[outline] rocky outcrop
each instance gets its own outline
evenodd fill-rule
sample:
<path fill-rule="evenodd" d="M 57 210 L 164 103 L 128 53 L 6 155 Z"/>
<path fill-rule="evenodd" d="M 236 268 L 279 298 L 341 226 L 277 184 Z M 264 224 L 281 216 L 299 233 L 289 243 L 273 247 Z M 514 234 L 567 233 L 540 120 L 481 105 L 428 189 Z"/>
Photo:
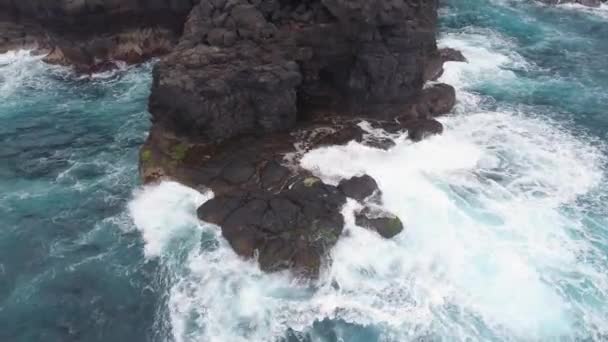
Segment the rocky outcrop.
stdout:
<path fill-rule="evenodd" d="M 194 0 L 166 0 L 150 1 L 120 0 L 64 0 L 52 1 L 30 0 L 15 1 L 11 0 L 0 0 L 0 52 L 18 48 L 38 49 L 39 53 L 50 53 L 46 60 L 51 63 L 73 66 L 79 71 L 84 72 L 97 69 L 101 66 L 108 66 L 110 61 L 123 61 L 129 63 L 139 63 L 151 57 L 168 53 L 177 41 L 182 31 L 184 21 L 194 4 Z"/>
<path fill-rule="evenodd" d="M 429 135 L 442 133 L 443 127 L 434 117 L 448 113 L 455 104 L 455 90 L 450 86 L 441 83 L 424 87 L 425 82 L 437 78 L 445 61 L 462 59 L 455 50 L 438 50 L 436 44 L 437 0 L 314 0 L 298 1 L 270 0 L 200 0 L 189 15 L 176 48 L 156 64 L 149 107 L 154 125 L 140 155 L 140 172 L 147 183 L 168 177 L 193 187 L 212 190 L 216 196 L 197 210 L 201 219 L 218 225 L 237 254 L 249 258 L 256 257 L 263 271 L 291 270 L 308 277 L 317 277 L 324 262 L 328 262 L 328 252 L 341 236 L 344 222 L 341 211 L 348 198 L 358 201 L 362 208 L 356 215 L 356 224 L 392 238 L 404 229 L 399 217 L 381 210 L 381 194 L 374 179 L 365 175 L 342 181 L 336 186 L 324 183 L 299 165 L 299 158 L 307 151 L 327 145 L 345 144 L 353 140 L 377 148 L 390 148 L 395 142 L 388 136 L 379 136 L 372 131 L 381 130 L 393 135 L 407 131 L 411 139 L 418 141 Z"/>
<path fill-rule="evenodd" d="M 409 0 L 405 1 L 298 1 L 286 2 L 275 0 L 259 1 L 204 1 L 194 8 L 186 24 L 178 49 L 160 62 L 156 67 L 150 107 L 154 120 L 177 132 L 218 141 L 241 134 L 261 134 L 289 129 L 298 120 L 316 111 L 344 113 L 350 115 L 371 115 L 383 111 L 387 104 L 404 104 L 417 96 L 424 82 L 424 71 L 428 56 L 435 53 L 436 1 Z"/>

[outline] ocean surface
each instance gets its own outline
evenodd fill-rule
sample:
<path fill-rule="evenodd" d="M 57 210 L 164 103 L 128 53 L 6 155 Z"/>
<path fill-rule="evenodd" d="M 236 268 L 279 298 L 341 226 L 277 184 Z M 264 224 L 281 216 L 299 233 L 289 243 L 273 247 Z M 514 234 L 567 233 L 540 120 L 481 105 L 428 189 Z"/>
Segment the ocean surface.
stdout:
<path fill-rule="evenodd" d="M 62 68 L 49 66 L 24 51 L 0 55 L 0 342 L 59 341 L 291 342 L 505 341 L 608 341 L 608 145 L 608 7 L 589 9 L 578 6 L 547 7 L 531 1 L 485 0 L 445 0 L 442 4 L 440 45 L 461 49 L 470 63 L 448 63 L 442 81 L 457 87 L 458 103 L 453 114 L 442 118 L 446 133 L 414 145 L 401 136 L 392 136 L 398 144 L 389 151 L 376 150 L 356 143 L 310 151 L 301 163 L 329 183 L 364 172 L 378 180 L 386 207 L 401 217 L 407 229 L 391 241 L 354 225 L 352 202 L 344 207 L 347 233 L 332 252 L 333 263 L 318 282 L 307 283 L 284 274 L 263 274 L 254 263 L 237 258 L 214 226 L 197 222 L 195 208 L 212 196 L 169 182 L 142 188 L 137 175 L 137 154 L 150 126 L 147 110 L 152 64 L 81 78 Z"/>

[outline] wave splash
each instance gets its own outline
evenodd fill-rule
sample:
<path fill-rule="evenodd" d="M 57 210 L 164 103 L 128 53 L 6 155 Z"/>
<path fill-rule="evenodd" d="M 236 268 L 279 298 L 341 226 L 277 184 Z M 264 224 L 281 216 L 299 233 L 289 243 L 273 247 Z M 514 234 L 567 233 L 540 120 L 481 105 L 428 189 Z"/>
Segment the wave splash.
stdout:
<path fill-rule="evenodd" d="M 565 4 L 558 5 L 565 9 L 574 10 L 582 12 L 587 14 L 591 14 L 600 17 L 604 19 L 608 19 L 608 5 L 604 3 L 600 5 L 601 6 L 596 8 L 574 3 L 569 3 Z"/>
<path fill-rule="evenodd" d="M 148 188 L 135 197 L 130 211 L 146 242 L 146 255 L 159 257 L 169 266 L 172 281 L 167 304 L 173 340 L 180 341 L 273 341 L 286 335 L 287 330 L 308 331 L 313 338 L 323 339 L 311 327 L 316 322 L 327 318 L 379 330 L 377 341 L 400 341 L 423 337 L 453 340 L 508 340 L 596 338 L 608 334 L 608 328 L 602 323 L 608 312 L 604 304 L 608 299 L 607 262 L 601 249 L 608 247 L 608 235 L 601 231 L 602 221 L 584 205 L 593 201 L 604 176 L 604 159 L 601 148 L 532 112 L 512 107 L 483 109 L 488 99 L 468 89 L 491 81 L 505 85 L 518 78 L 514 70 L 535 67 L 516 54 L 506 53 L 509 42 L 490 32 L 446 36 L 442 43 L 462 50 L 470 64 L 449 63 L 442 81 L 456 85 L 459 102 L 456 116 L 440 119 L 447 128 L 445 133 L 414 145 L 401 136 L 392 150 L 381 151 L 354 143 L 310 151 L 302 160 L 302 165 L 330 183 L 366 172 L 378 181 L 386 208 L 402 217 L 407 229 L 393 240 L 386 240 L 354 224 L 355 203 L 345 205 L 346 233 L 332 252 L 333 263 L 317 283 L 306 283 L 284 274 L 263 274 L 253 262 L 239 259 L 221 237 L 218 227 L 197 222 L 194 209 L 209 196 L 170 182 Z M 334 328 L 334 337 L 345 339 L 349 332 Z"/>

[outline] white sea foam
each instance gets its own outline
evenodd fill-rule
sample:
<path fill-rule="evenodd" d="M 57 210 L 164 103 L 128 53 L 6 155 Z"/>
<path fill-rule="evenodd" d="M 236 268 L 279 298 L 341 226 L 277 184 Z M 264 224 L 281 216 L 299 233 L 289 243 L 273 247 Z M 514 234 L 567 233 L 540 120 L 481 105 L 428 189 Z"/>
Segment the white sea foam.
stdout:
<path fill-rule="evenodd" d="M 173 279 L 168 302 L 172 339 L 179 341 L 273 341 L 288 329 L 305 330 L 316 320 L 331 318 L 382 328 L 384 341 L 403 341 L 427 335 L 452 341 L 474 340 L 526 341 L 596 337 L 608 333 L 605 323 L 608 288 L 605 252 L 608 237 L 590 233 L 583 221 L 589 219 L 578 200 L 602 184 L 604 159 L 598 148 L 543 118 L 511 108 L 493 112 L 479 109 L 483 98 L 466 90 L 482 82 L 506 82 L 518 76 L 508 69 L 532 67 L 521 57 L 507 52 L 509 42 L 494 34 L 467 33 L 445 37 L 441 44 L 462 49 L 470 64 L 449 63 L 442 80 L 457 86 L 459 115 L 441 119 L 447 132 L 414 145 L 403 137 L 395 138 L 397 145 L 386 152 L 355 143 L 313 150 L 303 157 L 301 164 L 330 183 L 365 172 L 376 179 L 382 191 L 385 207 L 401 217 L 407 230 L 390 241 L 354 224 L 353 212 L 357 205 L 351 201 L 344 207 L 346 233 L 332 252 L 333 263 L 317 284 L 300 284 L 285 274 L 263 274 L 252 261 L 240 260 L 223 240 L 217 227 L 196 222 L 194 208 L 208 197 L 170 182 L 143 190 L 129 208 L 146 242 L 146 255 L 164 256 L 183 253 L 171 243 L 177 236 L 191 241 L 184 263 L 170 263 Z M 197 248 L 202 235 L 203 247 Z"/>
<path fill-rule="evenodd" d="M 491 30 L 472 28 L 458 33 L 449 33 L 444 35 L 439 42 L 439 47 L 450 47 L 461 51 L 469 63 L 453 62 L 445 63 L 445 71 L 439 81 L 450 84 L 459 89 L 473 84 L 486 83 L 505 85 L 517 78 L 514 70 L 527 71 L 535 67 L 514 51 L 515 44 L 505 37 Z"/>
<path fill-rule="evenodd" d="M 4 98 L 12 95 L 14 90 L 19 87 L 22 87 L 31 81 L 32 75 L 37 75 L 38 73 L 34 70 L 42 57 L 32 55 L 30 51 L 24 50 L 20 50 L 16 51 L 10 51 L 0 55 L 0 98 Z"/>
<path fill-rule="evenodd" d="M 579 11 L 594 15 L 603 18 L 608 19 L 608 4 L 601 4 L 600 7 L 591 7 L 573 3 L 568 3 L 559 5 L 561 7 L 567 9 Z"/>
<path fill-rule="evenodd" d="M 46 95 L 56 89 L 57 83 L 48 78 L 52 78 L 76 81 L 82 81 L 87 80 L 98 84 L 109 83 L 115 83 L 119 77 L 127 76 L 125 82 L 129 82 L 136 78 L 141 78 L 143 73 L 131 72 L 139 66 L 129 66 L 123 62 L 117 62 L 115 69 L 93 74 L 77 74 L 67 67 L 56 65 L 51 65 L 43 62 L 44 55 L 38 55 L 34 54 L 29 50 L 17 50 L 0 54 L 0 98 L 8 98 L 14 95 L 16 91 L 25 90 L 28 94 L 33 93 L 41 95 Z M 118 95 L 128 99 L 129 92 Z M 150 77 L 147 75 L 143 75 L 143 77 Z"/>
<path fill-rule="evenodd" d="M 134 222 L 141 232 L 145 241 L 145 254 L 149 257 L 159 256 L 172 240 L 185 233 L 192 233 L 193 227 L 198 227 L 198 221 L 193 214 L 198 206 L 209 199 L 210 195 L 204 195 L 194 190 L 173 182 L 164 182 L 160 185 L 147 187 L 137 192 L 129 205 L 129 210 Z"/>
<path fill-rule="evenodd" d="M 564 133 L 540 122 L 525 119 L 513 113 L 478 113 L 443 120 L 448 127 L 444 135 L 414 145 L 404 140 L 388 152 L 370 149 L 357 143 L 317 150 L 306 155 L 302 163 L 320 176 L 331 180 L 366 173 L 377 180 L 384 194 L 385 207 L 401 217 L 407 227 L 406 232 L 390 242 L 375 238 L 361 228 L 350 226 L 350 237 L 342 240 L 334 252 L 332 275 L 347 295 L 345 299 L 357 307 L 350 314 L 355 321 L 392 323 L 396 328 L 441 323 L 431 329 L 448 337 L 460 330 L 458 338 L 483 338 L 471 327 L 462 326 L 449 319 L 451 308 L 463 315 L 476 316 L 495 331 L 506 329 L 505 336 L 524 338 L 556 337 L 569 332 L 572 313 L 567 303 L 544 278 L 555 270 L 566 272 L 579 268 L 577 256 L 589 247 L 572 240 L 568 232 L 580 224 L 560 212 L 560 205 L 572 205 L 577 195 L 586 193 L 598 184 L 601 178 L 596 152 Z M 559 138 L 559 149 L 550 143 Z M 595 273 L 590 275 L 601 280 L 602 275 Z"/>

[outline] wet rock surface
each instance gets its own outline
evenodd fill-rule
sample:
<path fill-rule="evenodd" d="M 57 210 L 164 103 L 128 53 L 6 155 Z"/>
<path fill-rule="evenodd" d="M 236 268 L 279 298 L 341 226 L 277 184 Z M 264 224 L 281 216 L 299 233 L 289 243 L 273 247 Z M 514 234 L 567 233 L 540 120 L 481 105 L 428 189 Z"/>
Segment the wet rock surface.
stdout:
<path fill-rule="evenodd" d="M 425 106 L 425 111 L 431 116 L 437 116 L 449 113 L 456 103 L 456 97 L 455 90 L 452 86 L 445 84 L 436 84 L 423 90 L 418 99 L 419 102 Z"/>
<path fill-rule="evenodd" d="M 316 277 L 326 256 L 326 251 L 336 243 L 342 232 L 344 220 L 339 210 L 345 202 L 345 196 L 335 187 L 328 185 L 313 177 L 295 180 L 286 191 L 275 193 L 264 191 L 239 192 L 218 196 L 204 204 L 198 209 L 198 214 L 201 219 L 221 226 L 223 235 L 229 242 L 237 254 L 246 257 L 253 257 L 256 253 L 262 270 L 270 272 L 291 269 L 300 275 Z"/>
<path fill-rule="evenodd" d="M 356 176 L 350 179 L 341 181 L 338 186 L 338 189 L 348 197 L 359 201 L 363 201 L 371 196 L 375 194 L 380 195 L 379 193 L 380 191 L 378 185 L 375 180 L 371 177 L 367 175 L 360 176 Z"/>
<path fill-rule="evenodd" d="M 435 135 L 443 133 L 443 125 L 439 121 L 432 119 L 420 119 L 422 120 L 409 121 L 404 124 L 408 131 L 408 137 L 412 140 L 418 142 L 429 136 Z"/>
<path fill-rule="evenodd" d="M 461 51 L 451 48 L 444 48 L 439 50 L 439 53 L 443 62 L 468 62 L 466 58 L 462 53 Z"/>
<path fill-rule="evenodd" d="M 399 217 L 375 207 L 367 207 L 355 215 L 355 221 L 357 225 L 377 232 L 381 236 L 388 239 L 392 238 L 401 233 L 404 229 L 403 224 Z"/>
<path fill-rule="evenodd" d="M 442 48 L 430 55 L 427 60 L 425 67 L 424 74 L 424 81 L 435 81 L 442 76 L 444 71 L 443 66 L 444 62 L 468 62 L 465 56 L 459 51 L 455 49 L 449 48 Z"/>

